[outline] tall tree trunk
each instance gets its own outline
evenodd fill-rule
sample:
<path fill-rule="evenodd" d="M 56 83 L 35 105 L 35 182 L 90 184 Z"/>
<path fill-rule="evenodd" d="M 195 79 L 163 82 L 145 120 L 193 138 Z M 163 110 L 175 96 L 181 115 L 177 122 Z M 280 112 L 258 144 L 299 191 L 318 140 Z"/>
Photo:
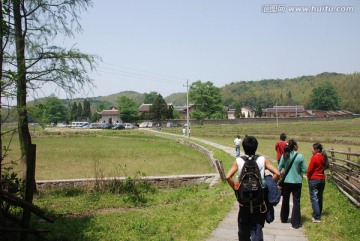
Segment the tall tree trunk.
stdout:
<path fill-rule="evenodd" d="M 25 49 L 25 40 L 22 27 L 21 8 L 22 0 L 13 0 L 13 8 L 14 22 L 15 34 L 16 48 L 17 70 L 18 74 L 16 78 L 17 96 L 17 100 L 18 122 L 19 138 L 22 157 L 21 162 L 22 176 L 23 180 L 27 180 L 27 165 L 32 165 L 32 163 L 27 163 L 26 160 L 27 160 L 26 156 L 28 152 L 28 148 L 31 143 L 31 139 L 30 132 L 28 127 L 28 123 L 26 103 L 27 88 L 26 85 L 27 80 L 26 77 Z"/>
<path fill-rule="evenodd" d="M 3 19 L 2 4 L 2 0 L 0 0 L 0 80 L 2 80 L 3 70 L 3 51 L 4 51 L 3 47 L 3 43 L 4 29 L 3 30 L 4 25 L 2 23 Z M 3 148 L 2 141 L 2 101 L 1 103 L 2 98 L 3 88 L 3 84 L 0 82 L 0 126 L 0 179 L 1 181 L 2 167 L 3 155 L 2 146 Z"/>

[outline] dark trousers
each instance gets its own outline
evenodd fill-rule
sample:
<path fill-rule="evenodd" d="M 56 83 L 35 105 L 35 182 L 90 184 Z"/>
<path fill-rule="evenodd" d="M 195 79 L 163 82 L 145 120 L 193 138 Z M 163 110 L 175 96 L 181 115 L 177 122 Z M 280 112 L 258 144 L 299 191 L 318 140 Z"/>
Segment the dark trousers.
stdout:
<path fill-rule="evenodd" d="M 280 216 L 281 220 L 281 222 L 286 223 L 288 219 L 289 215 L 290 208 L 289 205 L 290 194 L 292 194 L 293 198 L 293 205 L 291 219 L 291 223 L 294 228 L 299 228 L 301 225 L 301 216 L 300 203 L 302 184 L 284 183 L 282 194 L 282 203 Z"/>
<path fill-rule="evenodd" d="M 263 241 L 263 232 L 262 230 L 264 226 L 265 220 L 265 213 L 261 213 L 259 206 L 253 209 L 253 213 L 250 212 L 250 208 L 248 207 L 240 206 L 239 208 L 238 221 L 238 234 L 239 240 L 244 241 L 250 241 L 250 237 L 252 241 Z"/>
<path fill-rule="evenodd" d="M 322 211 L 323 207 L 323 194 L 325 186 L 325 180 L 321 179 L 323 180 L 310 180 L 308 181 L 309 185 L 310 198 L 312 206 L 313 211 L 313 215 L 316 220 L 320 220 L 321 218 Z"/>

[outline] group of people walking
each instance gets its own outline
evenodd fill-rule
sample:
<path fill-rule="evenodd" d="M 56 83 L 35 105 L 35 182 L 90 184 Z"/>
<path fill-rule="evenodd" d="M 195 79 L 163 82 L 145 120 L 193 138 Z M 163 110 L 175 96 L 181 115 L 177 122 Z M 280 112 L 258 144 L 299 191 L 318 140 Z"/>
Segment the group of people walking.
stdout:
<path fill-rule="evenodd" d="M 287 223 L 290 212 L 290 197 L 292 194 L 293 204 L 291 215 L 291 227 L 297 229 L 301 227 L 301 213 L 300 202 L 302 187 L 303 175 L 306 174 L 308 180 L 310 199 L 313 211 L 313 215 L 311 222 L 316 223 L 321 222 L 321 218 L 323 207 L 323 194 L 325 186 L 325 176 L 324 171 L 328 166 L 328 162 L 326 154 L 323 150 L 323 146 L 319 143 L 312 144 L 312 156 L 307 167 L 303 155 L 298 152 L 298 144 L 293 138 L 286 141 L 287 137 L 285 133 L 281 133 L 279 141 L 275 145 L 275 149 L 277 153 L 278 168 L 274 167 L 264 156 L 264 163 L 257 162 L 259 169 L 265 169 L 271 172 L 273 180 L 281 185 L 278 187 L 281 192 L 282 200 L 280 216 L 281 223 Z M 255 215 L 249 213 L 248 207 L 240 205 L 238 217 L 239 240 L 247 240 L 258 241 L 263 240 L 262 227 L 264 226 L 266 214 L 261 212 L 260 208 L 255 209 Z M 242 171 L 239 166 L 240 153 L 240 149 L 237 145 L 241 136 L 238 136 L 234 141 L 235 145 L 236 159 L 226 176 L 227 181 L 234 190 L 233 174 L 240 175 Z M 246 136 L 242 142 L 242 145 L 246 156 L 254 156 L 258 144 L 256 138 L 252 136 Z M 265 194 L 269 192 L 266 187 L 263 190 Z M 256 141 L 256 148 L 249 148 L 249 145 L 253 147 Z M 260 174 L 264 178 L 266 172 Z"/>

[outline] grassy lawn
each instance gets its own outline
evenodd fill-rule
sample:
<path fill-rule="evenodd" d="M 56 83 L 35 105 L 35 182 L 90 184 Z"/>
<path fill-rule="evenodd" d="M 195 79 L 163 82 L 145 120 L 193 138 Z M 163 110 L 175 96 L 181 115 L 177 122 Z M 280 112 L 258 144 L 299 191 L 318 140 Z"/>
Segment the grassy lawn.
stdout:
<path fill-rule="evenodd" d="M 43 180 L 67 179 L 76 178 L 105 177 L 120 176 L 134 176 L 139 172 L 147 176 L 193 174 L 211 173 L 212 171 L 205 156 L 192 148 L 179 144 L 175 141 L 147 135 L 141 132 L 133 131 L 106 131 L 101 132 L 73 134 L 49 135 L 39 135 L 33 138 L 33 143 L 37 145 L 37 161 L 36 180 Z M 12 156 L 6 157 L 15 159 L 19 154 L 19 150 L 16 138 L 12 143 Z"/>
<path fill-rule="evenodd" d="M 130 194 L 105 192 L 86 192 L 76 189 L 52 190 L 48 193 L 36 195 L 34 202 L 50 214 L 58 218 L 54 224 L 39 222 L 33 217 L 35 227 L 51 227 L 51 232 L 46 236 L 46 240 L 90 240 L 205 240 L 232 207 L 235 197 L 227 184 L 222 183 L 209 190 L 208 184 L 186 187 L 178 189 L 161 189 L 154 192 L 144 191 L 145 202 L 134 202 Z M 139 171 L 149 175 L 198 174 L 211 172 L 208 161 L 203 155 L 188 147 L 171 140 L 145 134 L 141 130 L 118 132 L 109 131 L 72 133 L 73 134 L 58 132 L 44 134 L 34 130 L 33 142 L 37 145 L 37 179 L 58 179 L 101 176 L 135 176 Z M 304 155 L 307 165 L 311 156 L 311 144 L 316 141 L 322 142 L 326 148 L 332 147 L 345 151 L 349 148 L 355 152 L 360 152 L 360 120 L 353 120 L 293 123 L 264 124 L 192 126 L 192 136 L 215 142 L 232 147 L 234 138 L 239 133 L 243 139 L 245 134 L 255 135 L 259 141 L 259 152 L 274 159 L 275 155 L 274 146 L 281 132 L 285 132 L 289 138 L 295 137 L 300 147 L 299 152 Z M 309 222 L 312 212 L 306 179 L 304 180 L 301 200 L 303 225 L 309 241 L 322 240 L 360 240 L 360 219 L 359 210 L 349 203 L 346 197 L 328 180 L 325 189 L 323 222 L 316 224 Z M 225 171 L 229 170 L 234 158 L 221 150 L 202 144 L 214 152 L 215 157 L 223 162 Z M 163 132 L 181 133 L 181 128 L 162 128 Z M 13 142 L 12 153 L 16 153 L 16 141 Z"/>
<path fill-rule="evenodd" d="M 49 225 L 42 223 L 36 224 L 44 227 L 49 226 L 52 230 L 47 237 L 50 240 L 72 240 L 77 241 L 86 240 L 90 241 L 131 240 L 203 240 L 209 235 L 230 209 L 234 201 L 231 193 L 223 183 L 211 189 L 206 184 L 175 189 L 162 189 L 153 194 L 149 194 L 147 204 L 140 206 L 134 205 L 124 200 L 123 196 L 106 193 L 99 194 L 93 193 L 79 193 L 75 195 L 64 195 L 64 192 L 56 193 L 50 193 L 43 197 L 36 197 L 36 203 L 46 209 L 53 212 L 58 218 L 55 224 Z"/>

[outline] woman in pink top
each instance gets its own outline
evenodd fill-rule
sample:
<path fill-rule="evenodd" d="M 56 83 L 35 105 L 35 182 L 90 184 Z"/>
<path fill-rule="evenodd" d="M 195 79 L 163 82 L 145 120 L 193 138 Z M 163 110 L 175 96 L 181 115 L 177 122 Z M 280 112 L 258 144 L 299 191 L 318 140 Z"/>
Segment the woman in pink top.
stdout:
<path fill-rule="evenodd" d="M 323 146 L 319 143 L 314 143 L 312 153 L 313 155 L 310 161 L 307 174 L 309 187 L 310 197 L 311 202 L 313 211 L 313 218 L 310 220 L 314 223 L 317 223 L 321 221 L 321 217 L 323 206 L 323 194 L 325 186 L 325 176 L 324 172 L 325 168 L 325 159 L 322 153 Z"/>

